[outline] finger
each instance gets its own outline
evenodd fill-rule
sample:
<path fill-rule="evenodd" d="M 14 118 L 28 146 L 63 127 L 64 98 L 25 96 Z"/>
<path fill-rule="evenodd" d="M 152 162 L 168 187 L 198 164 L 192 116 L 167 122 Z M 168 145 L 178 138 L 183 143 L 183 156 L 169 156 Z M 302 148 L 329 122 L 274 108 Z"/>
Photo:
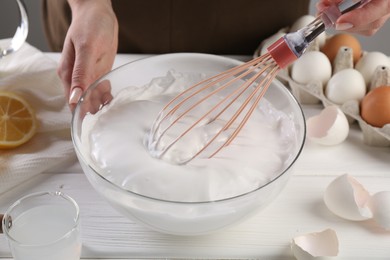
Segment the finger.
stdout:
<path fill-rule="evenodd" d="M 333 5 L 337 5 L 343 0 L 321 0 L 323 1 L 319 1 L 316 5 L 317 11 L 318 13 L 322 12 L 330 6 Z"/>
<path fill-rule="evenodd" d="M 66 41 L 65 40 L 63 49 L 57 70 L 57 73 L 63 85 L 65 92 L 65 96 L 66 100 L 68 100 L 70 91 L 72 74 L 74 65 L 74 61 L 75 57 L 73 45 L 68 42 L 70 41 Z"/>
<path fill-rule="evenodd" d="M 77 64 L 77 58 L 76 61 L 75 66 L 72 78 L 72 82 L 71 93 L 69 101 L 70 107 L 72 111 L 73 111 L 77 103 L 86 89 L 101 76 L 106 73 L 110 71 L 113 63 L 114 55 L 106 54 L 99 58 L 86 61 L 87 55 L 80 55 L 79 59 L 83 61 L 80 65 Z M 99 57 L 94 54 L 89 54 L 94 57 Z M 93 103 L 91 99 L 91 105 L 94 106 L 94 101 Z M 79 66 L 80 70 L 76 70 L 77 66 Z"/>
<path fill-rule="evenodd" d="M 347 13 L 343 15 L 338 19 L 336 24 L 336 28 L 347 27 L 342 25 L 348 25 L 350 30 L 351 31 L 355 31 L 362 30 L 363 27 L 365 30 L 369 30 L 373 25 L 377 24 L 381 24 L 382 18 L 387 16 L 390 11 L 390 1 L 386 0 L 372 0 L 361 7 Z M 351 29 L 355 27 L 357 29 Z"/>
<path fill-rule="evenodd" d="M 89 51 L 90 50 L 84 49 L 86 50 L 76 50 L 76 56 L 71 78 L 71 87 L 70 91 L 71 91 L 69 102 L 71 104 L 77 103 L 82 94 L 93 81 L 94 79 L 94 75 L 96 74 L 94 70 L 96 69 L 95 65 L 97 61 L 94 54 Z"/>
<path fill-rule="evenodd" d="M 358 33 L 362 35 L 369 36 L 370 36 L 376 33 L 386 22 L 389 19 L 390 15 L 387 15 L 371 23 L 356 27 L 352 27 L 349 29 L 345 31 L 353 33 Z"/>
<path fill-rule="evenodd" d="M 113 97 L 111 93 L 111 84 L 109 80 L 103 80 L 93 89 L 94 95 L 91 95 L 92 99 L 92 102 L 93 106 L 97 108 L 97 110 L 106 105 L 113 99 Z"/>
<path fill-rule="evenodd" d="M 71 91 L 70 92 L 69 99 L 68 99 L 69 101 L 70 106 L 72 104 L 76 104 L 80 99 L 83 93 L 83 92 L 82 88 L 78 87 L 73 87 Z"/>

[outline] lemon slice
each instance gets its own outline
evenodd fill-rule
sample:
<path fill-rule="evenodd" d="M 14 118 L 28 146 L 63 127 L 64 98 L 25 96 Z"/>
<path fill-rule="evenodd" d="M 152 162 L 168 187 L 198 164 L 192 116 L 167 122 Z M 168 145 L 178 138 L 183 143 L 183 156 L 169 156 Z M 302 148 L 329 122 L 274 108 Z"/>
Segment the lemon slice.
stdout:
<path fill-rule="evenodd" d="M 25 143 L 33 137 L 37 130 L 37 120 L 34 111 L 27 101 L 20 96 L 14 93 L 6 91 L 0 91 L 0 149 L 8 149 L 12 148 L 17 147 Z"/>

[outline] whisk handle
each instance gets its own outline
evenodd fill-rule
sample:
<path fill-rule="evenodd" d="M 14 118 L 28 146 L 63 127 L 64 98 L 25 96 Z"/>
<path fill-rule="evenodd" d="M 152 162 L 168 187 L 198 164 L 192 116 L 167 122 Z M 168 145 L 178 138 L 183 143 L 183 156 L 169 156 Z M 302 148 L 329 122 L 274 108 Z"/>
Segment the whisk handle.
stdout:
<path fill-rule="evenodd" d="M 323 22 L 325 26 L 325 28 L 333 28 L 337 20 L 341 15 L 353 10 L 361 6 L 370 1 L 371 0 L 345 0 L 338 4 L 339 5 L 334 5 L 329 7 L 323 11 L 320 15 L 320 17 Z"/>
<path fill-rule="evenodd" d="M 313 22 L 296 32 L 286 34 L 285 36 L 281 38 L 269 47 L 268 51 L 280 68 L 284 68 L 293 62 L 303 54 L 309 45 L 314 39 L 328 28 L 333 28 L 337 20 L 341 15 L 359 7 L 370 1 L 371 0 L 345 0 L 337 5 L 330 6 L 319 15 Z"/>
<path fill-rule="evenodd" d="M 370 1 L 371 0 L 343 0 L 338 6 L 339 9 L 342 14 L 343 14 L 357 8 L 357 7 L 361 6 Z"/>

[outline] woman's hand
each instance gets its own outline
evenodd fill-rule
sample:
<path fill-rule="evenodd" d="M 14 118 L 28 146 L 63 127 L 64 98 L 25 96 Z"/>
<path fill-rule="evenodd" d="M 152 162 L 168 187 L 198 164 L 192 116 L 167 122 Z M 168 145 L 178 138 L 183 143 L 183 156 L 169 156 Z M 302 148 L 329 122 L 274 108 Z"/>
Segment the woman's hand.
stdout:
<path fill-rule="evenodd" d="M 366 4 L 339 17 L 336 23 L 336 30 L 342 30 L 363 35 L 370 36 L 376 33 L 385 23 L 390 16 L 390 0 L 369 0 Z M 317 8 L 319 12 L 320 12 L 329 6 L 336 3 L 336 4 L 341 2 L 341 0 L 320 0 L 317 4 Z"/>
<path fill-rule="evenodd" d="M 111 70 L 117 50 L 118 40 L 118 23 L 109 0 L 68 0 L 72 10 L 72 21 L 65 40 L 58 70 L 58 74 L 62 81 L 65 88 L 65 96 L 69 102 L 70 109 L 73 110 L 76 104 L 87 87 L 104 74 Z"/>

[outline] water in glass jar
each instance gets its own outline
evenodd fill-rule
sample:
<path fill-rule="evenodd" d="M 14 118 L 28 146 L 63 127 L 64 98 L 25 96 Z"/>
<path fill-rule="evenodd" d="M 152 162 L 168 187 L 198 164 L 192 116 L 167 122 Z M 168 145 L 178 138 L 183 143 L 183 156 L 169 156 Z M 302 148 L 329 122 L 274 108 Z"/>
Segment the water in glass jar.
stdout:
<path fill-rule="evenodd" d="M 9 234 L 11 238 L 10 243 L 13 244 L 12 250 L 15 260 L 75 260 L 80 258 L 81 244 L 79 236 L 79 230 L 73 212 L 66 208 L 56 205 L 43 205 L 27 210 L 12 221 L 12 225 L 9 229 Z"/>

